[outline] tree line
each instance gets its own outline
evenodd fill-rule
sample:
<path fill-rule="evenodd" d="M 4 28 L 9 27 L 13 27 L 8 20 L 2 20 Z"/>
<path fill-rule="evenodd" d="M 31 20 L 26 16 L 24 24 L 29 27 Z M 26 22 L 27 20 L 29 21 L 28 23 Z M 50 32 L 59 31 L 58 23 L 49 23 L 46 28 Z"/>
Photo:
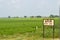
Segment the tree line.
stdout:
<path fill-rule="evenodd" d="M 47 17 L 51 18 L 60 17 L 57 15 L 52 15 L 52 14 Z M 43 16 L 37 15 L 39 16 L 30 16 L 30 18 L 42 18 Z M 21 18 L 17 16 L 15 17 L 8 16 L 8 18 Z M 28 18 L 28 16 L 24 16 L 23 18 Z M 44 16 L 44 18 L 45 17 L 47 16 Z"/>

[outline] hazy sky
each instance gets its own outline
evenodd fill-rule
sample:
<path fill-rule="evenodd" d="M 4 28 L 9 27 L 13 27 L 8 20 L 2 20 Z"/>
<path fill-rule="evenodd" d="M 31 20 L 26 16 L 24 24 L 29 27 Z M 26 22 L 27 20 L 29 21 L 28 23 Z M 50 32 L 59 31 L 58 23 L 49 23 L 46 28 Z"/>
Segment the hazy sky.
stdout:
<path fill-rule="evenodd" d="M 58 15 L 59 13 L 59 8 L 60 0 L 0 0 L 0 17 L 15 16 L 33 16 L 31 15 L 37 16 L 35 15 L 47 16 L 51 14 Z"/>

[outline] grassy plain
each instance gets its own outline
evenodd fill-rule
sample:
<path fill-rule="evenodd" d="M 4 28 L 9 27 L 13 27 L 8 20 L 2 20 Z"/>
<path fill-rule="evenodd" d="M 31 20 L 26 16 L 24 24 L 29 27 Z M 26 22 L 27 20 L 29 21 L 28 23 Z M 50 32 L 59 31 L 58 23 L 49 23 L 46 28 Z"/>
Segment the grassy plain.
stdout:
<path fill-rule="evenodd" d="M 30 38 L 30 40 L 32 39 L 37 40 L 43 37 L 43 18 L 0 18 L 0 38 L 2 39 L 7 38 L 11 38 L 9 37 L 14 38 L 15 38 L 19 36 L 20 38 L 22 34 L 22 39 L 21 40 L 23 40 L 23 36 L 25 38 L 26 36 L 26 38 Z M 52 27 L 46 26 L 45 27 L 45 38 L 52 38 L 53 36 L 53 31 Z M 54 37 L 57 38 L 59 37 L 59 19 L 57 18 L 53 18 L 55 21 L 55 27 L 54 25 L 55 29 Z M 38 28 L 39 29 L 36 29 L 36 25 Z M 19 38 L 17 40 L 19 39 L 20 40 Z M 27 40 L 28 39 L 26 39 L 26 40 Z"/>

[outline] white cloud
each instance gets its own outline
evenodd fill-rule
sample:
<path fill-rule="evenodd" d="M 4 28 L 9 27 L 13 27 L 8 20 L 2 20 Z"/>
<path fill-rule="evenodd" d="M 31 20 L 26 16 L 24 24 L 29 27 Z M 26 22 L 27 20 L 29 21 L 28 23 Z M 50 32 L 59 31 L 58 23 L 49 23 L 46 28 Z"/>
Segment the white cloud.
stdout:
<path fill-rule="evenodd" d="M 37 15 L 38 13 L 41 13 L 43 15 L 43 13 L 46 13 L 46 16 L 51 9 L 51 11 L 54 12 L 52 11 L 53 9 L 55 10 L 54 7 L 57 9 L 57 3 L 59 5 L 60 4 L 60 0 L 0 0 L 0 6 L 1 7 L 0 10 L 2 11 L 0 13 L 4 14 L 3 13 L 7 13 L 7 14 L 10 13 L 11 15 L 14 15 L 15 13 L 19 15 L 20 14 L 21 15 L 22 14 L 23 16 L 24 14 L 28 14 L 29 15 L 29 13 L 32 13 L 32 14 L 37 13 L 37 14 L 34 15 Z M 50 10 L 47 9 L 50 8 Z M 20 13 L 22 13 L 20 14 Z M 57 1 L 58 1 L 58 2 Z"/>
<path fill-rule="evenodd" d="M 41 4 L 43 5 L 47 3 L 47 1 L 45 0 L 41 0 Z"/>
<path fill-rule="evenodd" d="M 57 3 L 58 7 L 60 4 L 60 0 L 58 0 Z"/>
<path fill-rule="evenodd" d="M 20 1 L 22 0 L 11 0 L 6 2 L 8 3 L 6 5 L 11 8 L 19 8 L 20 4 Z"/>
<path fill-rule="evenodd" d="M 16 0 L 11 0 L 11 3 L 15 4 L 16 2 Z"/>
<path fill-rule="evenodd" d="M 0 0 L 0 2 L 1 2 L 5 0 Z"/>

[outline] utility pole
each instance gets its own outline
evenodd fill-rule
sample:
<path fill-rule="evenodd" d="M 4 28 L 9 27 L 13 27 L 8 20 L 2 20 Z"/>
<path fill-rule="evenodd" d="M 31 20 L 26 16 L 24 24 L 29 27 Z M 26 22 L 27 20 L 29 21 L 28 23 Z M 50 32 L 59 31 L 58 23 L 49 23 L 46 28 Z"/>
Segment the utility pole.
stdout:
<path fill-rule="evenodd" d="M 60 4 L 59 6 L 59 22 L 60 20 Z M 60 31 L 59 32 L 59 40 L 60 40 Z M 60 28 L 60 27 L 59 25 L 59 30 Z M 60 25 L 60 21 L 59 24 Z"/>
<path fill-rule="evenodd" d="M 59 6 L 59 20 L 60 18 L 60 4 Z"/>

